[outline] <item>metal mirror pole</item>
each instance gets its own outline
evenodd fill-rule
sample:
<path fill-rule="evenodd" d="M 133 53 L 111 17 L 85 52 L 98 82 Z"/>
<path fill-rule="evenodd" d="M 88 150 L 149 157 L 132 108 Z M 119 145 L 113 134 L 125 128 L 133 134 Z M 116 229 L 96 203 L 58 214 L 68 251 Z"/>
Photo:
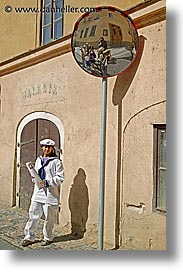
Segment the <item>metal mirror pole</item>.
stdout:
<path fill-rule="evenodd" d="M 108 72 L 108 76 L 111 77 L 117 75 L 130 66 L 136 55 L 138 47 L 138 34 L 133 21 L 126 13 L 114 7 L 108 6 L 100 6 L 90 12 L 87 12 L 80 17 L 75 24 L 71 42 L 73 55 L 79 66 L 86 72 L 97 77 L 102 77 L 102 98 L 101 121 L 100 162 L 99 210 L 98 225 L 98 250 L 103 250 L 104 228 L 104 214 L 105 192 L 105 173 L 106 151 L 106 129 L 107 107 L 107 74 L 104 78 L 105 68 L 109 63 Z M 116 45 L 113 45 L 112 36 L 103 37 L 104 33 L 103 26 L 110 26 L 105 30 L 111 34 L 113 30 L 110 25 L 116 26 L 114 27 L 120 31 L 116 37 L 117 41 Z M 82 35 L 85 28 L 93 28 L 94 20 L 100 18 L 96 27 L 97 28 L 94 34 L 90 37 Z M 98 61 L 99 63 L 104 62 L 104 66 L 101 70 L 101 75 L 98 75 Z M 124 33 L 126 43 L 123 45 L 124 40 L 121 34 Z M 131 62 L 126 60 L 127 56 L 131 58 Z M 98 58 L 95 56 L 98 51 Z M 109 61 L 116 61 L 114 62 L 107 62 Z"/>
<path fill-rule="evenodd" d="M 103 250 L 103 245 L 104 225 L 104 209 L 105 189 L 105 166 L 106 146 L 106 127 L 107 107 L 107 76 L 106 78 L 102 78 L 102 101 L 101 120 L 101 134 L 100 153 L 100 172 L 99 201 L 99 216 L 98 235 L 98 250 Z"/>

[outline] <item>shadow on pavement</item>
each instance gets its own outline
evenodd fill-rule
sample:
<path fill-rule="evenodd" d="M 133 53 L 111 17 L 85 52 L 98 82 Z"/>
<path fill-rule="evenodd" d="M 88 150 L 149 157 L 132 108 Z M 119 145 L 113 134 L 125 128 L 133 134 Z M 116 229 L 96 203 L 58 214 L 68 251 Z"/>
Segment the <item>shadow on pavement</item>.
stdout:
<path fill-rule="evenodd" d="M 54 238 L 52 243 L 61 242 L 69 241 L 74 240 L 78 240 L 83 238 L 83 236 L 76 235 L 70 234 L 66 234 L 68 235 L 63 235 L 55 237 Z"/>

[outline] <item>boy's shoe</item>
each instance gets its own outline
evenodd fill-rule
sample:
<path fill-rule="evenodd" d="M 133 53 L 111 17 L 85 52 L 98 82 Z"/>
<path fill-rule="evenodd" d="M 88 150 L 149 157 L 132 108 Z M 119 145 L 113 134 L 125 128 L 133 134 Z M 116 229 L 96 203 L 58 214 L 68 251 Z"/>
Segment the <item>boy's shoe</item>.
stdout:
<path fill-rule="evenodd" d="M 44 238 L 41 242 L 41 246 L 46 246 L 51 244 L 53 242 L 49 240 L 44 240 Z"/>
<path fill-rule="evenodd" d="M 24 239 L 21 244 L 22 244 L 23 247 L 30 245 L 34 243 L 34 241 L 31 241 L 27 239 Z"/>

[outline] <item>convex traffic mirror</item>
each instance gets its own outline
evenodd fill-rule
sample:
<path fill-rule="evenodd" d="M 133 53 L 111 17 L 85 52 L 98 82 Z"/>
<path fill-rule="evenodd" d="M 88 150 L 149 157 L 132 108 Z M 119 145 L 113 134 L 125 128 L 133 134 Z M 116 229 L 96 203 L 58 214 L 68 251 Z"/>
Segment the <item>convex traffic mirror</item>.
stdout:
<path fill-rule="evenodd" d="M 138 34 L 132 19 L 124 12 L 113 7 L 99 7 L 89 13 L 85 13 L 75 24 L 71 44 L 74 57 L 76 61 L 82 69 L 88 73 L 98 77 L 109 77 L 117 75 L 129 67 L 135 58 L 138 48 Z"/>

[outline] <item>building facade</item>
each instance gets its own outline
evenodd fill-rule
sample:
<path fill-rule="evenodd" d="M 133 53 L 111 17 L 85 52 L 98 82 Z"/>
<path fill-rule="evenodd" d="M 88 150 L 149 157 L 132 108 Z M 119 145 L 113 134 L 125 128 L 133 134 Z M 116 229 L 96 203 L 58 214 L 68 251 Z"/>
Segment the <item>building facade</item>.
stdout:
<path fill-rule="evenodd" d="M 56 140 L 56 145 L 58 153 L 63 160 L 65 171 L 65 180 L 60 191 L 60 206 L 58 212 L 58 221 L 61 225 L 68 226 L 79 234 L 89 229 L 97 236 L 98 222 L 100 159 L 101 101 L 101 79 L 90 75 L 81 70 L 74 60 L 71 50 L 71 35 L 74 23 L 81 14 L 81 10 L 77 12 L 67 12 L 60 14 L 33 12 L 16 13 L 14 1 L 8 1 L 13 8 L 12 12 L 4 12 L 2 17 L 0 71 L 0 146 L 1 150 L 0 159 L 0 179 L 1 187 L 0 200 L 6 206 L 17 206 L 27 210 L 29 206 L 32 188 L 25 166 L 26 161 L 35 159 L 40 152 L 39 142 L 41 138 L 50 137 Z M 108 79 L 106 161 L 105 202 L 104 237 L 104 246 L 109 248 L 118 247 L 125 249 L 147 249 L 162 250 L 166 249 L 166 4 L 165 0 L 133 1 L 103 1 L 99 4 L 115 6 L 127 12 L 135 22 L 139 37 L 139 45 L 137 57 L 129 68 L 117 76 Z M 77 2 L 77 8 L 86 6 L 86 1 L 43 1 L 29 1 L 29 7 L 47 7 L 56 3 L 62 7 L 76 7 Z M 87 8 L 99 5 L 97 1 L 88 1 Z M 18 7 L 27 7 L 27 1 L 21 0 Z M 6 5 L 5 1 L 1 1 L 1 11 Z"/>

